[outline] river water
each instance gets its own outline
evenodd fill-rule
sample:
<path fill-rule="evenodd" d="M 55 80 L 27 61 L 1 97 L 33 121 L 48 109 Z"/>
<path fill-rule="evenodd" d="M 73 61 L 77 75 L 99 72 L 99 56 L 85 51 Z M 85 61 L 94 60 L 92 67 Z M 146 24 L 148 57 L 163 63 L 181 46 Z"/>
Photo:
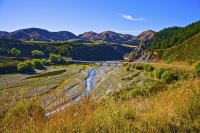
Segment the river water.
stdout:
<path fill-rule="evenodd" d="M 98 68 L 93 69 L 89 70 L 88 75 L 85 82 L 86 82 L 86 85 L 84 90 L 81 95 L 72 99 L 74 101 L 71 103 L 69 103 L 59 107 L 57 109 L 50 112 L 48 112 L 44 115 L 49 116 L 50 116 L 50 115 L 60 111 L 60 110 L 64 110 L 66 107 L 71 105 L 77 102 L 82 99 L 82 98 L 86 96 L 95 88 L 94 84 L 94 80 L 96 75 L 96 70 L 97 72 Z"/>

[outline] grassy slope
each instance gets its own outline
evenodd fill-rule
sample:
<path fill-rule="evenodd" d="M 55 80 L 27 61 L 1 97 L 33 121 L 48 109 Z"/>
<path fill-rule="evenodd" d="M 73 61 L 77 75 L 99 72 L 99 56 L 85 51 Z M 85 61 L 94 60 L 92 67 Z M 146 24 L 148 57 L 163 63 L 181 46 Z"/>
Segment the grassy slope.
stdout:
<path fill-rule="evenodd" d="M 183 43 L 168 49 L 166 49 L 163 55 L 163 58 L 166 59 L 171 56 L 173 55 L 175 60 L 199 60 L 200 58 L 200 49 L 199 44 L 200 46 L 200 33 L 198 33 L 198 34 L 194 36 L 183 42 Z"/>
<path fill-rule="evenodd" d="M 200 60 L 200 46 L 199 48 L 200 40 L 200 33 L 198 33 L 198 34 L 192 37 L 180 44 L 176 46 L 171 47 L 171 48 L 155 50 L 153 51 L 157 54 L 154 54 L 154 58 L 167 60 L 169 63 L 173 61 L 187 61 L 192 63 L 193 62 Z"/>

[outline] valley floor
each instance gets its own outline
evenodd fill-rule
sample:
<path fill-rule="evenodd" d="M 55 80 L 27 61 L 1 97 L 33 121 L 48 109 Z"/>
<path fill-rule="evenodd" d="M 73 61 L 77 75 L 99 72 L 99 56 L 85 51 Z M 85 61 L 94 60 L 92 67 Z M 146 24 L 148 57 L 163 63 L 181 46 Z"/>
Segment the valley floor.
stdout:
<path fill-rule="evenodd" d="M 7 132 L 78 132 L 163 132 L 199 132 L 200 127 L 199 114 L 200 105 L 199 92 L 199 79 L 189 79 L 185 81 L 181 81 L 166 83 L 158 79 L 153 78 L 151 72 L 147 72 L 142 70 L 138 70 L 131 68 L 128 72 L 124 67 L 106 66 L 76 65 L 70 65 L 70 66 L 59 68 L 49 68 L 46 72 L 42 72 L 38 75 L 21 75 L 17 74 L 4 76 L 0 77 L 1 83 L 1 105 L 0 124 L 1 126 L 0 131 Z M 84 89 L 87 85 L 86 80 L 88 77 L 88 71 L 95 70 L 95 75 L 91 82 L 94 87 L 90 94 L 77 101 L 75 99 L 83 94 Z M 62 72 L 52 75 L 50 74 L 54 71 L 61 71 Z M 16 105 L 8 111 L 6 107 Z M 45 117 L 45 113 L 51 112 L 55 112 L 53 113 Z M 49 73 L 48 77 L 45 73 Z"/>

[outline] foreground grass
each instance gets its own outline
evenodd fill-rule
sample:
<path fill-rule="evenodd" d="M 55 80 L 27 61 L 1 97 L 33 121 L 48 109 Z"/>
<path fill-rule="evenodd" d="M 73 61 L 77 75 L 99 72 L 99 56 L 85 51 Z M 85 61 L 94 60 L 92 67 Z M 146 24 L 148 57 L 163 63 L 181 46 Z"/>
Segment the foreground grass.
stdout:
<path fill-rule="evenodd" d="M 48 117 L 44 117 L 44 111 L 36 101 L 30 100 L 23 101 L 19 103 L 14 107 L 0 115 L 0 132 L 92 132 L 90 133 L 99 132 L 153 132 L 151 133 L 160 132 L 200 132 L 200 89 L 199 87 L 200 83 L 198 79 L 191 81 L 184 81 L 167 88 L 167 90 L 135 97 L 135 96 L 128 95 L 128 98 L 123 99 L 117 98 L 122 95 L 124 96 L 125 92 L 118 95 L 114 92 L 109 96 L 97 101 L 96 102 L 92 96 L 84 99 L 78 103 L 69 107 L 64 110 L 52 115 Z M 126 90 L 129 95 L 132 90 L 130 89 Z"/>

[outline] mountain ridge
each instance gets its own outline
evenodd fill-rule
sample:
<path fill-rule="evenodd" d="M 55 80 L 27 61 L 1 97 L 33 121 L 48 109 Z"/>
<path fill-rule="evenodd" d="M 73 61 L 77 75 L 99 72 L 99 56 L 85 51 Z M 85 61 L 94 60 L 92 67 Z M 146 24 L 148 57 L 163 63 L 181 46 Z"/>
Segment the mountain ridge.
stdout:
<path fill-rule="evenodd" d="M 99 42 L 103 43 L 112 44 L 123 44 L 138 45 L 142 39 L 143 40 L 149 39 L 153 37 L 155 32 L 154 31 L 150 32 L 149 33 L 150 30 L 145 31 L 138 35 L 139 36 L 135 36 L 128 34 L 123 34 L 112 31 L 107 30 L 100 33 L 98 33 L 91 31 L 85 32 L 76 36 L 76 35 L 69 31 L 65 31 L 51 32 L 45 29 L 37 28 L 25 28 L 27 29 L 22 29 L 11 32 L 8 32 L 0 31 L 0 38 L 12 39 L 16 39 L 24 41 L 44 41 L 48 42 L 55 41 L 65 41 L 71 39 L 81 39 L 85 41 Z"/>

